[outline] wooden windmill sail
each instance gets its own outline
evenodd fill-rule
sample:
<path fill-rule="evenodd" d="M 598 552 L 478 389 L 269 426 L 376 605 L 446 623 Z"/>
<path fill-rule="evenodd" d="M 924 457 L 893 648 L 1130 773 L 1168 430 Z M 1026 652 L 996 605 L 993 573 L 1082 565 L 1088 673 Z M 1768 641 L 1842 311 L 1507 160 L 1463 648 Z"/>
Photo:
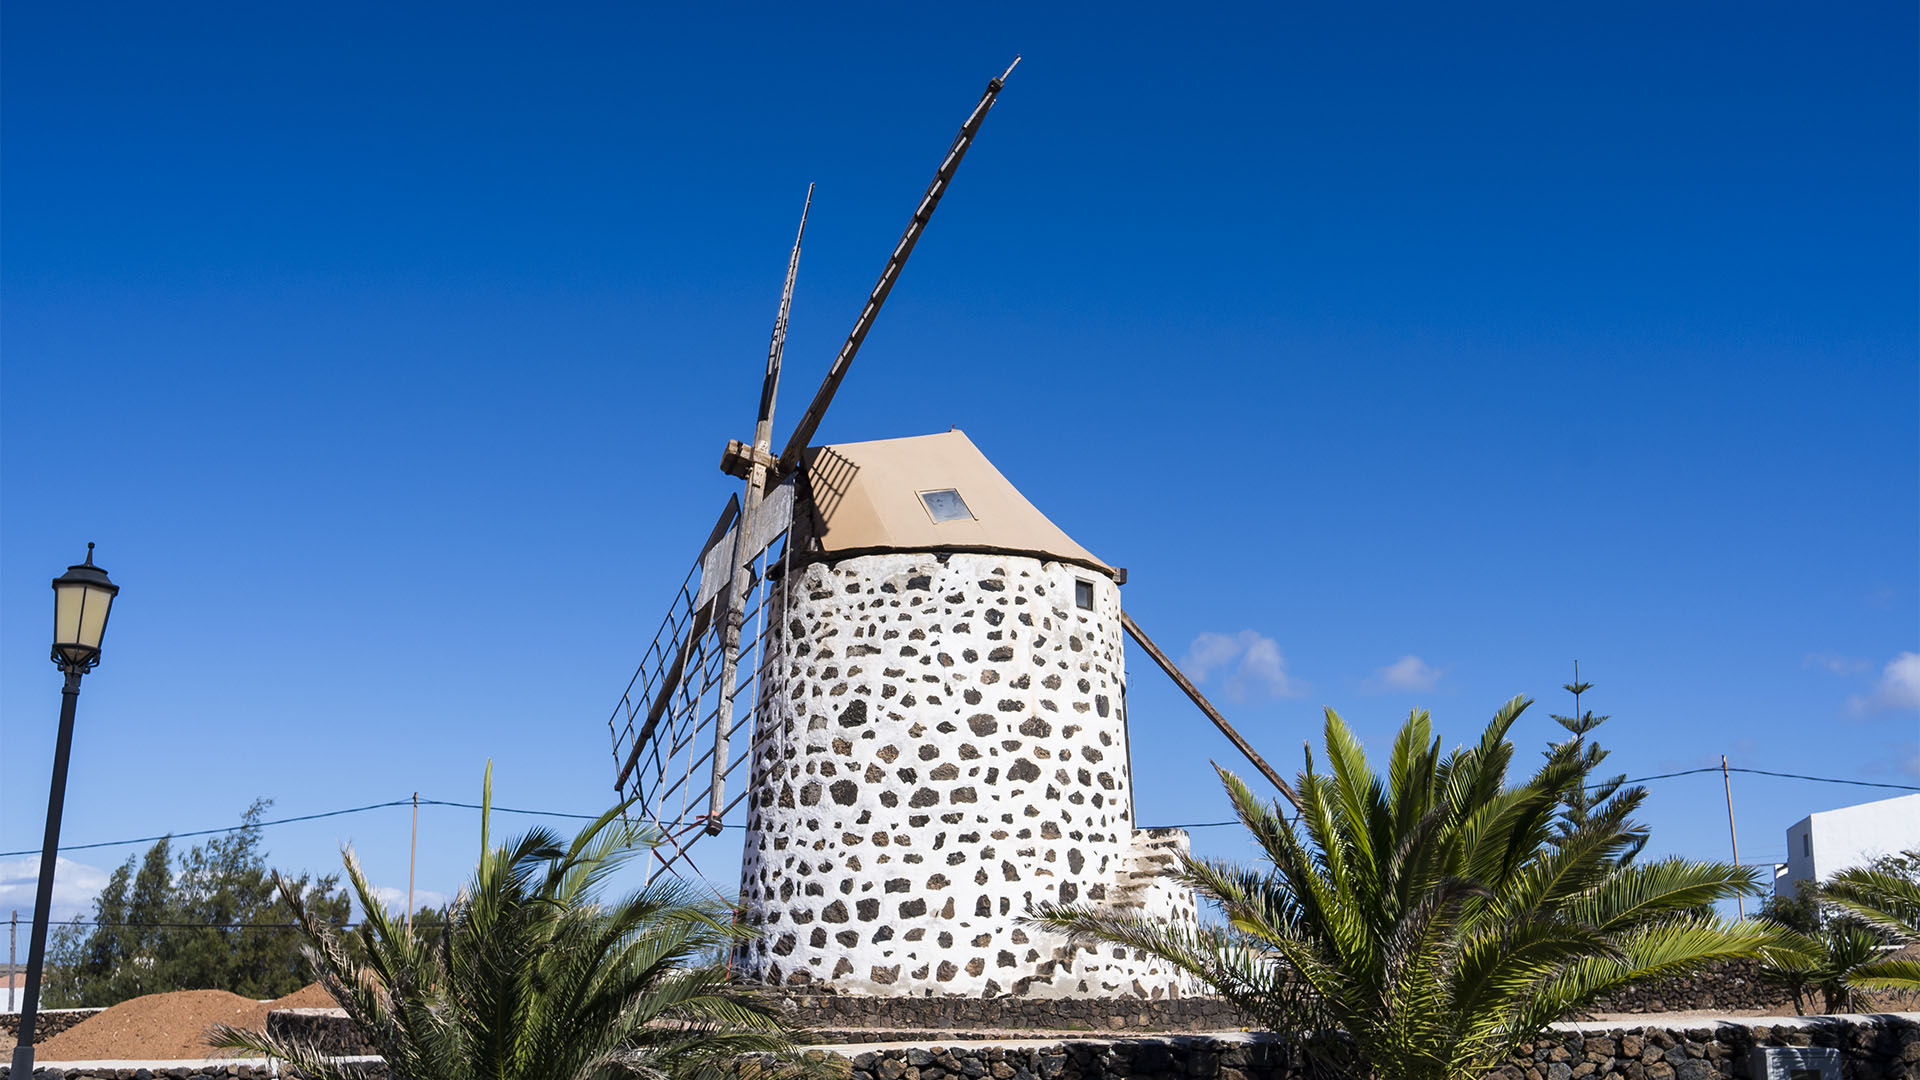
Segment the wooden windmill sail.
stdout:
<path fill-rule="evenodd" d="M 1006 80 L 1020 60 L 1017 56 L 1004 73 L 992 79 L 952 142 L 823 381 L 778 458 L 772 455 L 772 426 L 788 317 L 812 187 L 792 252 L 768 354 L 752 445 L 730 440 L 722 457 L 721 470 L 745 480 L 744 494 L 729 500 L 609 722 L 618 770 L 615 787 L 625 797 L 634 798 L 669 841 L 661 862 L 670 866 L 701 833 L 719 833 L 726 814 L 742 797 L 727 798 L 727 781 L 744 759 L 733 737 L 751 724 L 751 711 L 736 717 L 738 700 L 752 701 L 767 660 L 759 646 L 769 614 L 769 574 L 784 560 L 793 507 L 794 474 L 803 453 Z"/>
<path fill-rule="evenodd" d="M 744 481 L 744 491 L 728 500 L 609 721 L 616 772 L 615 787 L 666 840 L 654 854 L 656 868 L 673 869 L 702 835 L 717 834 L 748 791 L 730 791 L 730 781 L 748 759 L 766 691 L 780 682 L 781 649 L 766 647 L 782 624 L 783 590 L 777 586 L 792 566 L 795 513 L 811 440 L 892 289 L 1019 58 L 992 80 L 956 134 L 816 393 L 777 458 L 772 451 L 773 422 L 788 318 L 812 193 L 810 186 L 789 263 L 768 352 L 751 444 L 730 439 L 722 456 L 721 470 Z M 1293 793 L 1132 620 L 1121 612 L 1124 628 L 1288 799 Z"/>

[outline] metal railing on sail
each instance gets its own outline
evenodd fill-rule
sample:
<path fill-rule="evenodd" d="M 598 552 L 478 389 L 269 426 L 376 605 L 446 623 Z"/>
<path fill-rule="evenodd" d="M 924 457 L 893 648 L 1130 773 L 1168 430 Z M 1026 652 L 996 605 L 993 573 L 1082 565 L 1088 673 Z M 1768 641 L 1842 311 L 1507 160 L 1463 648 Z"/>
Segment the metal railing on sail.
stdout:
<path fill-rule="evenodd" d="M 714 552 L 731 552 L 732 532 L 715 539 L 678 591 L 676 601 L 609 719 L 620 796 L 637 800 L 634 817 L 657 827 L 662 842 L 648 865 L 648 877 L 686 860 L 689 847 L 717 820 L 723 820 L 748 794 L 744 783 L 715 815 L 710 804 L 716 778 L 732 777 L 751 756 L 758 737 L 757 717 L 763 700 L 762 682 L 781 660 L 780 650 L 766 648 L 770 625 L 776 628 L 784 608 L 784 590 L 776 583 L 785 576 L 791 486 L 783 486 L 767 500 L 777 505 L 759 521 L 781 529 L 762 546 L 747 538 L 758 549 L 748 564 L 732 715 L 720 724 L 722 662 L 720 643 L 727 600 L 725 559 L 713 559 Z M 727 746 L 727 761 L 714 769 L 715 749 Z"/>

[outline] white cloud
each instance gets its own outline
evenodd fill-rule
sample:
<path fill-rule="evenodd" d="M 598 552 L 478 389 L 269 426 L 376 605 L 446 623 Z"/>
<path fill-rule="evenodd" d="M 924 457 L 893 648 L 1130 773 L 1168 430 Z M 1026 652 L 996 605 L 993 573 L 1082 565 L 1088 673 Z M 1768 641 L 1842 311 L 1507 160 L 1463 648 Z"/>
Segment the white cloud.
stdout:
<path fill-rule="evenodd" d="M 1920 653 L 1908 651 L 1900 654 L 1885 666 L 1875 698 L 1886 707 L 1899 708 L 1920 708 Z"/>
<path fill-rule="evenodd" d="M 1872 695 L 1856 695 L 1850 698 L 1848 703 L 1852 713 L 1863 714 L 1891 709 L 1896 710 L 1920 709 L 1920 653 L 1903 651 L 1885 665 Z"/>
<path fill-rule="evenodd" d="M 1232 700 L 1241 701 L 1256 693 L 1272 698 L 1299 697 L 1307 693 L 1307 685 L 1286 671 L 1286 660 L 1276 641 L 1249 628 L 1236 634 L 1204 633 L 1195 638 L 1181 662 L 1182 668 L 1197 682 L 1207 682 L 1217 674 L 1225 677 L 1225 693 Z"/>
<path fill-rule="evenodd" d="M 372 890 L 375 897 L 391 914 L 400 915 L 406 913 L 408 895 L 405 887 L 383 886 L 374 886 Z M 434 890 L 416 888 L 413 894 L 413 911 L 424 907 L 445 907 L 451 898 L 448 894 Z"/>
<path fill-rule="evenodd" d="M 1363 691 L 1375 693 L 1431 691 L 1447 670 L 1433 666 L 1417 656 L 1409 654 L 1388 665 L 1377 668 L 1363 684 Z"/>
<path fill-rule="evenodd" d="M 1810 653 L 1803 659 L 1803 667 L 1820 667 L 1836 675 L 1845 676 L 1857 674 L 1866 670 L 1871 666 L 1869 661 L 1827 652 L 1825 653 Z"/>
<path fill-rule="evenodd" d="M 94 898 L 108 881 L 110 871 L 59 856 L 56 861 L 50 918 L 55 923 L 67 921 L 76 916 L 92 917 Z M 0 860 L 0 908 L 7 912 L 18 909 L 24 918 L 33 908 L 37 892 L 40 857 L 36 855 Z"/>

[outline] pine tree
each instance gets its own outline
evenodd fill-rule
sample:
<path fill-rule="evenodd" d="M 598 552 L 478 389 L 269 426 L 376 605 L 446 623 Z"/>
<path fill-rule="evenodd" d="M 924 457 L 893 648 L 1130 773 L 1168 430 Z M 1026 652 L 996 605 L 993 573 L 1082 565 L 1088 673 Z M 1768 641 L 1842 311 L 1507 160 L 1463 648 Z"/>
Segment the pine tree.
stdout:
<path fill-rule="evenodd" d="M 260 821 L 271 801 L 257 799 L 243 815 L 241 828 L 209 839 L 175 858 L 169 837 L 149 848 L 136 873 L 134 858 L 115 870 L 95 902 L 91 929 L 77 922 L 63 928 L 50 944 L 47 995 L 49 1007 L 104 1006 L 145 994 L 182 989 L 220 989 L 256 998 L 278 997 L 304 985 L 305 969 L 292 912 L 276 891 L 260 845 Z M 310 911 L 335 926 L 346 923 L 351 903 L 333 875 L 315 880 L 304 875 L 288 881 L 303 891 Z"/>
<path fill-rule="evenodd" d="M 118 939 L 114 952 L 114 967 L 107 973 L 106 986 L 113 1002 L 170 988 L 159 985 L 160 967 L 166 947 L 167 922 L 173 921 L 170 900 L 172 883 L 170 838 L 163 838 L 148 851 L 134 880 L 122 926 L 106 928 Z"/>
<path fill-rule="evenodd" d="M 1581 710 L 1581 697 L 1595 685 L 1581 680 L 1576 659 L 1573 681 L 1562 687 L 1574 697 L 1573 716 L 1550 714 L 1552 719 L 1571 734 L 1572 738 L 1551 745 L 1546 754 L 1550 757 L 1564 753 L 1579 765 L 1579 779 L 1568 787 L 1562 798 L 1559 831 L 1562 837 L 1579 832 L 1597 815 L 1605 815 L 1612 820 L 1625 821 L 1646 795 L 1643 787 L 1626 788 L 1624 773 L 1596 780 L 1594 774 L 1610 753 L 1591 734 L 1611 717 Z M 1637 841 L 1622 852 L 1618 860 L 1623 865 L 1631 861 L 1645 846 L 1648 837 L 1644 827 L 1637 827 Z"/>

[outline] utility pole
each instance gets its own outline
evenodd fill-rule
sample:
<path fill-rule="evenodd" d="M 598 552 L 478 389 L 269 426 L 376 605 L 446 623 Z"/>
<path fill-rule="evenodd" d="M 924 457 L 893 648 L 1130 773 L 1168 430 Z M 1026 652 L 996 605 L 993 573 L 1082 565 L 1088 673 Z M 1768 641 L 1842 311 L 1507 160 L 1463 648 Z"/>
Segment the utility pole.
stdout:
<path fill-rule="evenodd" d="M 1733 865 L 1737 870 L 1741 864 L 1739 860 L 1730 782 L 1730 773 L 1726 756 L 1721 754 L 1723 782 L 1725 788 L 1730 839 L 1733 856 Z M 1739 915 L 1744 919 L 1744 894 L 1736 896 Z"/>
<path fill-rule="evenodd" d="M 9 1012 L 18 1011 L 18 991 L 16 987 L 17 965 L 16 949 L 19 914 L 17 908 L 12 910 L 9 938 L 8 991 Z"/>
<path fill-rule="evenodd" d="M 409 882 L 406 922 L 406 927 L 410 932 L 414 908 L 414 895 L 415 869 L 417 854 L 417 831 L 419 799 L 417 790 L 412 796 L 412 831 L 410 843 Z"/>

